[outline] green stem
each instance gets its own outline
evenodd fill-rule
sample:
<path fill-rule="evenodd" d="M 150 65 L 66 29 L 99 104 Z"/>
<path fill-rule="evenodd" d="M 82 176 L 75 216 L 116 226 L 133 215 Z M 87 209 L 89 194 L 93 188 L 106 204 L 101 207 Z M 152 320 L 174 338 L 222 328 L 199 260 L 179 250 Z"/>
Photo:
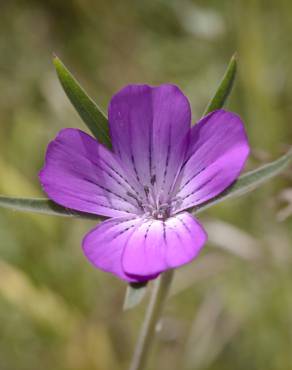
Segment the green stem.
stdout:
<path fill-rule="evenodd" d="M 164 302 L 170 287 L 173 275 L 173 270 L 169 270 L 161 275 L 160 277 L 155 280 L 148 307 L 145 316 L 144 320 L 136 346 L 135 350 L 129 370 L 142 370 L 145 368 L 148 355 L 153 339 L 156 324 L 162 311 Z"/>

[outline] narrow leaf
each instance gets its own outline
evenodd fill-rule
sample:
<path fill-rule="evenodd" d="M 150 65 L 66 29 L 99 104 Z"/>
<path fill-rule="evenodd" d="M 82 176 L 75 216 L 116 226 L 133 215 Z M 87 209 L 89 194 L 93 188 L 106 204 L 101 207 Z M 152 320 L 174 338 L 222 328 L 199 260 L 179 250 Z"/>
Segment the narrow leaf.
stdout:
<path fill-rule="evenodd" d="M 141 302 L 145 295 L 147 290 L 147 283 L 132 283 L 127 286 L 127 288 L 123 306 L 123 310 L 127 310 L 132 308 L 139 304 Z"/>
<path fill-rule="evenodd" d="M 0 196 L 0 207 L 7 208 L 17 211 L 21 211 L 60 216 L 75 217 L 90 219 L 102 219 L 99 216 L 87 213 L 79 212 L 63 207 L 46 198 L 19 198 L 4 196 Z"/>
<path fill-rule="evenodd" d="M 95 137 L 102 143 L 111 149 L 111 142 L 109 132 L 108 121 L 105 115 L 97 105 L 87 94 L 74 77 L 57 56 L 54 56 L 53 60 L 56 70 L 58 77 L 65 92 L 72 104 L 75 108 L 82 119 Z"/>
<path fill-rule="evenodd" d="M 210 101 L 203 115 L 206 115 L 214 110 L 222 108 L 232 89 L 236 74 L 237 66 L 237 58 L 236 54 L 234 54 L 231 59 L 226 70 L 224 75 L 214 95 Z"/>
<path fill-rule="evenodd" d="M 258 187 L 270 179 L 274 177 L 284 170 L 292 159 L 292 150 L 278 159 L 274 161 L 260 167 L 243 175 L 232 185 L 225 191 L 218 196 L 203 204 L 198 206 L 193 210 L 195 214 L 203 211 L 212 206 L 222 202 L 228 199 L 233 198 L 239 197 L 250 192 Z"/>
<path fill-rule="evenodd" d="M 255 189 L 284 170 L 291 161 L 292 159 L 292 151 L 291 151 L 276 160 L 244 174 L 232 185 L 225 191 L 218 196 L 192 210 L 196 214 L 212 206 L 222 202 L 228 199 L 235 198 L 246 194 Z M 32 212 L 52 215 L 76 217 L 88 219 L 95 219 L 99 220 L 103 217 L 86 213 L 75 211 L 58 205 L 50 200 L 43 198 L 17 198 L 4 196 L 0 196 L 0 207 L 8 208 L 20 211 L 28 211 Z"/>

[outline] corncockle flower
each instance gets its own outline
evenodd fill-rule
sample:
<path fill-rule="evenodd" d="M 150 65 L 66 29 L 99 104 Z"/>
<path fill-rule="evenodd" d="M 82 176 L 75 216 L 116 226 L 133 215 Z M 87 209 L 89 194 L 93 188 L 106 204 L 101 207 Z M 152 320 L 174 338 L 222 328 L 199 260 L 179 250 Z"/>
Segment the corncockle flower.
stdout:
<path fill-rule="evenodd" d="M 86 235 L 83 241 L 84 253 L 94 266 L 130 282 L 145 281 L 155 277 L 165 270 L 178 267 L 191 261 L 195 258 L 207 239 L 206 233 L 198 221 L 186 210 L 207 201 L 216 196 L 229 186 L 239 175 L 248 156 L 249 146 L 243 125 L 238 115 L 222 110 L 214 111 L 199 121 L 196 125 L 191 127 L 191 112 L 188 100 L 178 88 L 172 85 L 162 85 L 158 87 L 152 87 L 145 85 L 131 85 L 124 88 L 112 98 L 109 108 L 109 121 L 113 152 L 82 131 L 75 129 L 63 129 L 48 146 L 45 165 L 39 174 L 43 188 L 50 198 L 65 207 L 110 218 L 102 222 Z"/>

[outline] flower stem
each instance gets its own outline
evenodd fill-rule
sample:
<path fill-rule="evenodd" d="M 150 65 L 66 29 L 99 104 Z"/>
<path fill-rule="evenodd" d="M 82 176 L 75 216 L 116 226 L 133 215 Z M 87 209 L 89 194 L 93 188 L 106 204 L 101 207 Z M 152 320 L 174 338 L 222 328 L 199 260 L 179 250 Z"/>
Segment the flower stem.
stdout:
<path fill-rule="evenodd" d="M 173 274 L 173 270 L 168 270 L 155 280 L 150 299 L 146 312 L 145 316 L 132 360 L 129 370 L 142 370 L 145 368 L 148 355 L 151 346 L 156 324 L 162 311 L 163 306 L 172 280 Z"/>

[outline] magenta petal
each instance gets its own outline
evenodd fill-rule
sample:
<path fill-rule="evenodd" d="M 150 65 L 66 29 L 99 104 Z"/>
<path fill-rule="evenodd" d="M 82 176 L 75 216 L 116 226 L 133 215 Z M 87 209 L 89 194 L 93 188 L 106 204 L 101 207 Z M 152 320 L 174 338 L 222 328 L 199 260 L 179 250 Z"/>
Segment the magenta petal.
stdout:
<path fill-rule="evenodd" d="M 39 174 L 40 180 L 44 190 L 52 200 L 66 207 L 76 210 L 111 217 L 141 213 L 135 200 L 128 195 L 128 191 L 133 192 L 132 188 L 121 166 L 112 153 L 87 134 L 79 130 L 73 129 L 64 129 L 58 135 L 55 140 L 50 143 L 47 150 L 45 166 Z"/>
<path fill-rule="evenodd" d="M 136 277 L 127 275 L 122 268 L 122 257 L 124 249 L 129 239 L 135 230 L 135 228 L 141 224 L 141 219 L 137 218 L 124 218 L 113 218 L 103 222 L 87 234 L 83 240 L 83 249 L 84 253 L 89 260 L 95 267 L 107 272 L 109 272 L 124 280 L 131 282 L 144 281 L 152 278 L 155 276 L 138 276 Z"/>
<path fill-rule="evenodd" d="M 131 85 L 124 88 L 112 98 L 109 108 L 109 121 L 114 152 L 119 155 L 123 163 L 140 184 L 150 186 L 155 182 L 156 189 L 162 189 L 166 193 L 171 186 L 183 160 L 186 147 L 183 141 L 190 129 L 191 117 L 191 112 L 188 100 L 178 88 L 172 85 L 162 85 L 158 87 L 152 87 L 145 85 Z"/>
<path fill-rule="evenodd" d="M 240 118 L 236 114 L 222 110 L 218 110 L 208 115 L 192 128 L 191 132 L 190 147 L 187 157 L 177 181 L 176 188 L 177 189 L 176 196 L 178 206 L 174 212 L 179 212 L 190 207 L 200 204 L 214 197 L 219 194 L 231 184 L 239 175 L 243 168 L 249 153 L 249 145 L 243 124 Z"/>
<path fill-rule="evenodd" d="M 148 220 L 137 226 L 129 238 L 125 248 L 122 261 L 124 271 L 128 274 L 144 276 L 156 274 L 171 268 L 177 267 L 189 262 L 195 258 L 206 241 L 207 237 L 205 232 L 201 225 L 188 213 L 182 213 L 164 221 L 160 220 Z"/>

